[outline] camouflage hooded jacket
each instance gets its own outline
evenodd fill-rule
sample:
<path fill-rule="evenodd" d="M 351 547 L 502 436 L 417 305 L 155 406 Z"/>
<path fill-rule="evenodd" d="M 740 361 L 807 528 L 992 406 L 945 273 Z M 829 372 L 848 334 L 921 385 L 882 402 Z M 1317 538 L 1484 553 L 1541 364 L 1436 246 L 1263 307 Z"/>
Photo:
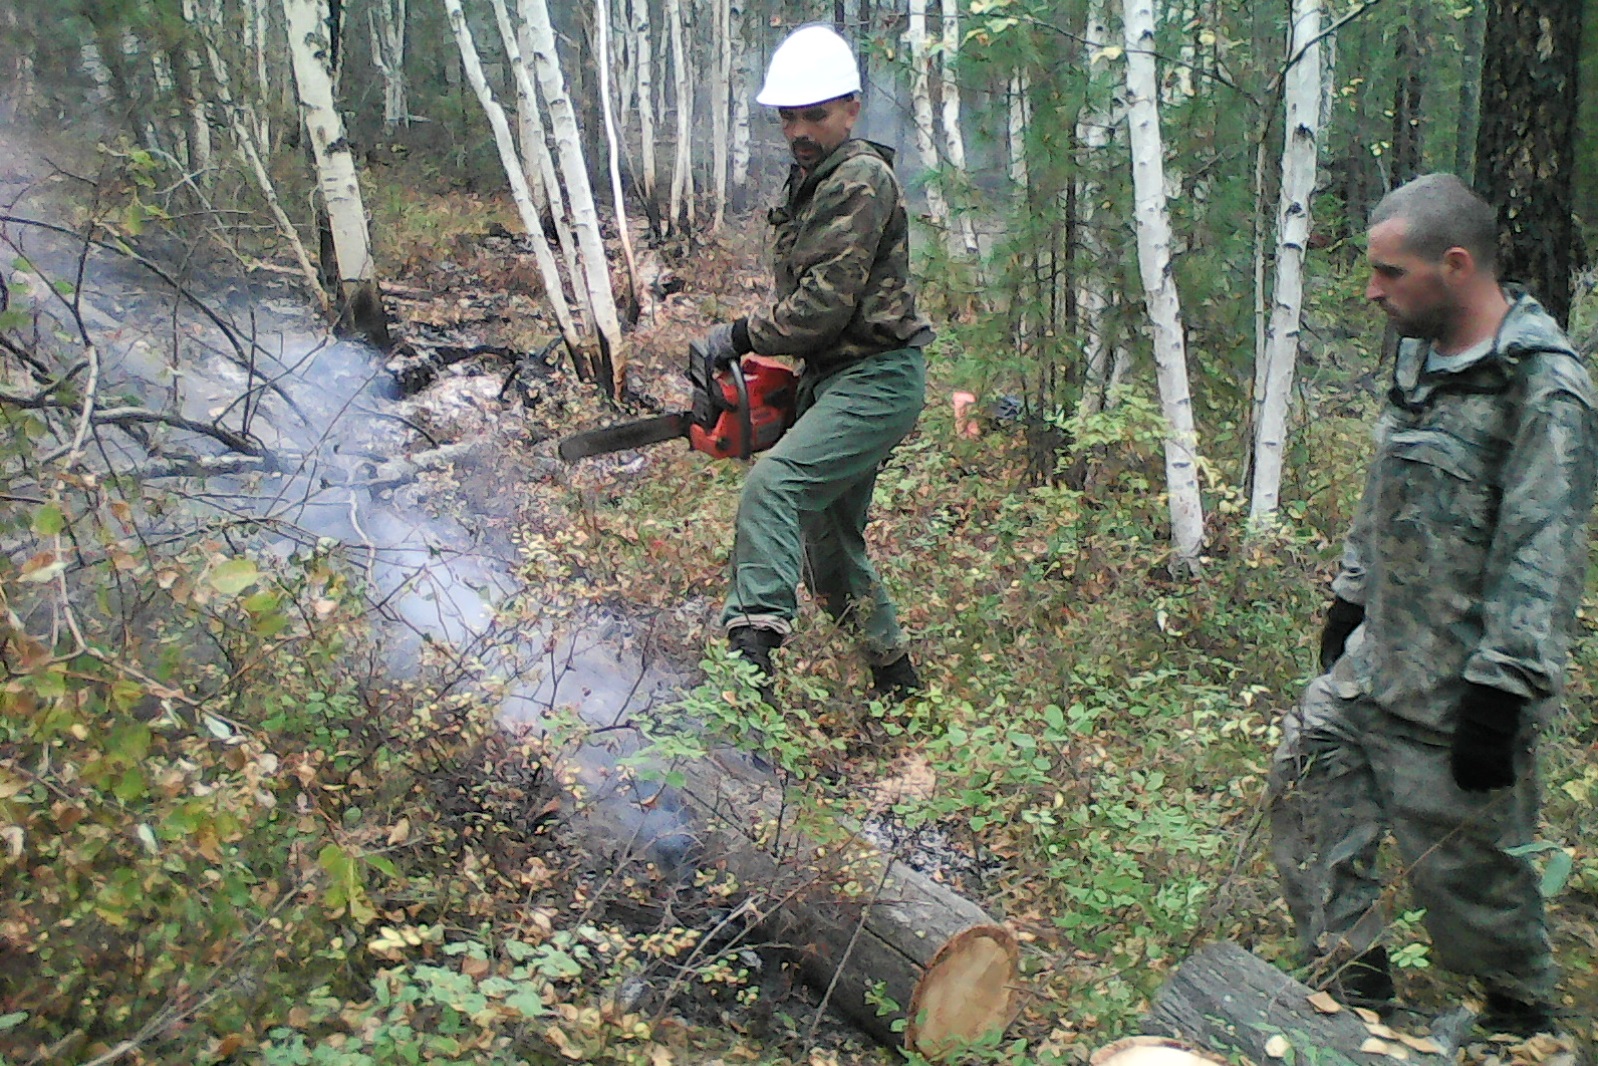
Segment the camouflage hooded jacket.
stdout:
<path fill-rule="evenodd" d="M 1544 721 L 1557 704 L 1586 573 L 1586 525 L 1594 497 L 1598 440 L 1593 387 L 1585 368 L 1558 326 L 1532 297 L 1506 289 L 1511 305 L 1490 351 L 1460 370 L 1426 370 L 1427 343 L 1406 340 L 1397 357 L 1392 388 L 1375 433 L 1377 450 L 1333 590 L 1344 599 L 1366 606 L 1363 640 L 1349 652 L 1362 685 L 1389 713 L 1449 733 L 1467 680 L 1529 698 L 1534 717 Z"/>
<path fill-rule="evenodd" d="M 747 322 L 749 342 L 758 354 L 802 356 L 810 368 L 825 370 L 883 352 L 928 343 L 933 337 L 928 320 L 918 312 L 909 275 L 908 222 L 901 189 L 892 169 L 893 150 L 858 138 L 845 141 L 804 178 L 796 166 L 789 176 L 786 205 L 769 211 L 775 239 L 774 262 L 776 304 L 769 312 L 750 315 Z"/>

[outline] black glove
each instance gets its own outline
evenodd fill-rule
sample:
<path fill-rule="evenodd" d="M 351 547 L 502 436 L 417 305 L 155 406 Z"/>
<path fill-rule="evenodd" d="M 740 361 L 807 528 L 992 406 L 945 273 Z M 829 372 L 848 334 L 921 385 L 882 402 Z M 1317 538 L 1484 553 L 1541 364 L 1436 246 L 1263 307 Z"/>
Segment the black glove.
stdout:
<path fill-rule="evenodd" d="M 712 367 L 717 369 L 730 365 L 751 350 L 747 328 L 744 318 L 734 322 L 718 324 L 705 337 L 704 344 L 712 363 Z"/>
<path fill-rule="evenodd" d="M 1343 655 L 1348 637 L 1364 620 L 1365 608 L 1336 596 L 1328 609 L 1320 641 L 1320 665 L 1323 672 L 1329 671 L 1339 658 Z"/>
<path fill-rule="evenodd" d="M 1513 739 L 1518 731 L 1525 698 L 1483 685 L 1470 682 L 1459 706 L 1451 751 L 1451 771 L 1456 784 L 1466 792 L 1479 792 L 1512 786 L 1516 780 Z"/>

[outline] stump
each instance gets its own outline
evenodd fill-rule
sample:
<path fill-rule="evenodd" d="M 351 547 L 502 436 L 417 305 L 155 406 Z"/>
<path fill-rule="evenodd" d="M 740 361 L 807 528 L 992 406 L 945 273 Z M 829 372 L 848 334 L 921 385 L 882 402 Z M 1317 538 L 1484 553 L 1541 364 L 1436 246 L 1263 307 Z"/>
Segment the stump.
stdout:
<path fill-rule="evenodd" d="M 590 790 L 585 833 L 613 845 L 627 840 L 634 854 L 650 853 L 655 863 L 684 871 L 715 869 L 729 874 L 759 913 L 763 934 L 793 950 L 803 977 L 834 1007 L 883 1044 L 905 1047 L 935 1060 L 968 1043 L 1002 1032 L 1018 1009 L 1019 954 L 1015 934 L 961 894 L 882 852 L 844 825 L 795 829 L 791 798 L 773 777 L 744 765 L 733 753 L 673 766 L 680 787 L 616 787 L 606 796 Z"/>
<path fill-rule="evenodd" d="M 1184 962 L 1157 996 L 1143 1026 L 1144 1032 L 1181 1038 L 1225 1055 L 1240 1054 L 1256 1063 L 1313 1061 L 1323 1066 L 1359 1066 L 1404 1060 L 1412 1066 L 1449 1066 L 1475 1018 L 1463 1009 L 1432 1020 L 1408 1012 L 1384 1025 L 1369 1023 L 1354 1011 L 1339 1006 L 1232 942 L 1208 945 Z"/>

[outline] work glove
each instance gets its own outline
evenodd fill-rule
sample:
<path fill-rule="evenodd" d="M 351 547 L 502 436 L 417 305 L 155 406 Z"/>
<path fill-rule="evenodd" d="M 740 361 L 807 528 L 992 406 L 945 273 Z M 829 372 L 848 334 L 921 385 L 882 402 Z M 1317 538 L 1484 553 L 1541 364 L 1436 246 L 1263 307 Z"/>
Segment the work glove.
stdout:
<path fill-rule="evenodd" d="M 1343 654 L 1348 637 L 1364 620 L 1365 610 L 1362 605 L 1353 603 L 1336 596 L 1328 609 L 1320 641 L 1320 665 L 1323 672 L 1328 672 Z"/>
<path fill-rule="evenodd" d="M 1480 792 L 1512 786 L 1516 779 L 1513 740 L 1518 731 L 1525 698 L 1483 685 L 1470 682 L 1458 710 L 1451 751 L 1451 771 L 1456 784 L 1466 792 Z"/>
<path fill-rule="evenodd" d="M 737 361 L 741 354 L 735 342 L 734 335 L 735 323 L 722 323 L 714 327 L 705 338 L 703 343 L 710 358 L 712 368 L 718 370 Z"/>

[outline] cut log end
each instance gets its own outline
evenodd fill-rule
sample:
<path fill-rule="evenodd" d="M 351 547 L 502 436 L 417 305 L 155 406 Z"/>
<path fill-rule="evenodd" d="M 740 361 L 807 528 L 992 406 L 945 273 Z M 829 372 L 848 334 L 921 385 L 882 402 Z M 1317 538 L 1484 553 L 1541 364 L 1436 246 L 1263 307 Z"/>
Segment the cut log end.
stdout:
<path fill-rule="evenodd" d="M 905 1037 L 907 1047 L 935 1060 L 954 1049 L 1005 1029 L 1016 1012 L 1020 952 L 1014 935 L 1002 925 L 984 924 L 965 929 L 945 943 L 927 966 L 912 995 Z"/>
<path fill-rule="evenodd" d="M 1117 1041 L 1095 1051 L 1090 1058 L 1090 1066 L 1215 1066 L 1226 1063 L 1226 1059 L 1212 1053 L 1196 1049 L 1173 1038 L 1154 1036 L 1135 1036 Z"/>

